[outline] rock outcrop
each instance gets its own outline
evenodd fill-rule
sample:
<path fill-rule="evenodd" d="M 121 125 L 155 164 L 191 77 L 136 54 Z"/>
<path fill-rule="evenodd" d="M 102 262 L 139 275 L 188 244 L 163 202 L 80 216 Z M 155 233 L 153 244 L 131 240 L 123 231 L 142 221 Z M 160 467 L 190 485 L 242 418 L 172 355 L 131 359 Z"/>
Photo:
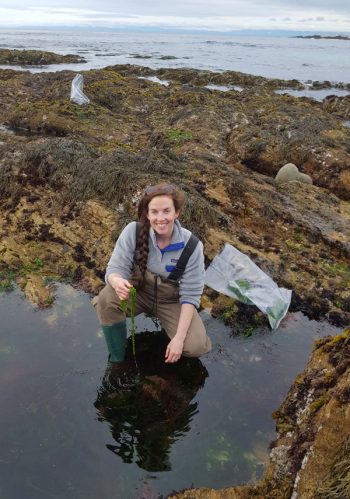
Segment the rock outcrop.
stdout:
<path fill-rule="evenodd" d="M 350 130 L 340 126 L 337 118 L 318 107 L 289 96 L 276 95 L 270 88 L 266 79 L 247 77 L 244 91 L 215 92 L 202 87 L 206 83 L 220 81 L 226 76 L 193 70 L 168 70 L 176 81 L 167 87 L 131 75 L 135 67 L 121 66 L 119 74 L 116 67 L 86 72 L 84 91 L 92 101 L 88 106 L 81 107 L 70 102 L 70 85 L 75 73 L 67 71 L 31 74 L 6 70 L 0 71 L 0 123 L 4 124 L 0 130 L 0 177 L 2 252 L 3 280 L 40 257 L 44 264 L 37 272 L 50 274 L 79 283 L 91 291 L 97 291 L 112 246 L 111 227 L 115 236 L 126 221 L 134 219 L 137 200 L 145 185 L 164 179 L 181 184 L 189 196 L 183 223 L 205 240 L 206 256 L 210 260 L 225 242 L 229 242 L 248 255 L 281 285 L 293 290 L 292 309 L 302 310 L 312 317 L 325 317 L 339 324 L 347 324 L 349 320 L 349 194 L 347 179 L 350 161 L 347 145 L 350 140 Z M 274 177 L 281 166 L 292 160 L 313 178 L 314 184 L 276 184 Z M 232 81 L 235 75 L 231 73 L 225 77 Z M 244 80 L 239 73 L 237 77 L 243 85 Z"/>
<path fill-rule="evenodd" d="M 38 66 L 56 64 L 83 63 L 87 61 L 79 56 L 71 54 L 61 55 L 52 52 L 48 52 L 37 50 L 21 50 L 0 48 L 0 65 L 7 65 L 32 66 Z"/>
<path fill-rule="evenodd" d="M 312 499 L 335 498 L 342 499 L 350 496 L 349 458 L 350 454 L 350 387 L 349 383 L 350 369 L 350 330 L 348 329 L 338 336 L 324 338 L 316 342 L 314 351 L 306 368 L 297 378 L 278 411 L 274 414 L 279 438 L 272 444 L 269 463 L 262 480 L 255 485 L 234 487 L 216 490 L 208 489 L 192 489 L 168 496 L 175 499 L 248 499 L 252 498 L 263 499 L 269 498 L 284 499 L 295 498 Z"/>

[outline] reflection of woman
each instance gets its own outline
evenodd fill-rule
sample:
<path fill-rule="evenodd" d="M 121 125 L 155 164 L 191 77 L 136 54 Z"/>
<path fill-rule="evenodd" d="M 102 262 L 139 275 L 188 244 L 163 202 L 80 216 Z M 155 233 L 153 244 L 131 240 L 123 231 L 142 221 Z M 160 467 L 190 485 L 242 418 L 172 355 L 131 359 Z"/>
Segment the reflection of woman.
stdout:
<path fill-rule="evenodd" d="M 120 457 L 126 463 L 135 463 L 141 468 L 148 471 L 165 471 L 171 469 L 169 455 L 171 446 L 180 436 L 189 431 L 192 418 L 196 414 L 198 402 L 192 402 L 199 388 L 203 386 L 208 373 L 199 359 L 183 359 L 176 365 L 164 364 L 162 357 L 166 349 L 167 339 L 163 340 L 166 334 L 145 332 L 140 336 L 138 356 L 138 364 L 141 374 L 136 376 L 133 383 L 129 377 L 127 385 L 116 387 L 110 384 L 108 373 L 99 391 L 95 406 L 97 408 L 100 421 L 108 421 L 114 441 L 106 447 Z"/>
<path fill-rule="evenodd" d="M 181 356 L 199 357 L 211 350 L 211 344 L 202 321 L 196 309 L 199 305 L 204 283 L 204 266 L 203 245 L 199 240 L 189 258 L 181 278 L 178 282 L 170 282 L 168 279 L 191 236 L 191 232 L 181 226 L 178 219 L 184 205 L 184 193 L 174 185 L 163 183 L 147 188 L 138 205 L 139 227 L 135 221 L 127 225 L 120 235 L 108 264 L 106 275 L 106 285 L 95 301 L 96 310 L 106 339 L 111 361 L 119 363 L 124 360 L 126 340 L 126 327 L 125 316 L 120 307 L 120 301 L 128 299 L 130 290 L 134 282 L 138 290 L 136 300 L 135 315 L 144 312 L 158 317 L 170 340 L 165 353 L 165 362 L 177 362 Z M 137 285 L 135 279 L 138 275 Z"/>

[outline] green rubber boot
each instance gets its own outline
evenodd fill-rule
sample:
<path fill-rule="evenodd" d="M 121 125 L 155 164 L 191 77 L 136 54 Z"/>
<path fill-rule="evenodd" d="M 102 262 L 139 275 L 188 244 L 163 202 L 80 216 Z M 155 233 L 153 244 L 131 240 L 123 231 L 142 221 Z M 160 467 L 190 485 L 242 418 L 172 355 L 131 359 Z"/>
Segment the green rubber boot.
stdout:
<path fill-rule="evenodd" d="M 114 363 L 118 363 L 123 362 L 125 357 L 126 343 L 127 329 L 126 324 L 126 320 L 121 322 L 117 323 L 110 326 L 103 325 L 102 328 L 105 338 L 110 356 L 109 360 Z"/>

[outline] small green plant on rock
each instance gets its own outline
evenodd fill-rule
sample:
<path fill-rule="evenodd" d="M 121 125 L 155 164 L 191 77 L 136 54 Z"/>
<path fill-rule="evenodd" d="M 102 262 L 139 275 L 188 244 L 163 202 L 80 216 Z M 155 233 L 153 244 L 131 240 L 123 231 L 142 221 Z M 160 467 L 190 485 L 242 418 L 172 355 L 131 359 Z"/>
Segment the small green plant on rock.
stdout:
<path fill-rule="evenodd" d="M 345 279 L 350 279 L 350 265 L 347 264 L 342 262 L 331 263 L 329 262 L 325 262 L 323 266 L 327 273 L 333 277 L 340 276 Z"/>
<path fill-rule="evenodd" d="M 298 243 L 302 243 L 304 241 L 304 237 L 302 233 L 303 232 L 296 232 L 294 237 L 295 239 Z"/>
<path fill-rule="evenodd" d="M 326 403 L 327 399 L 328 398 L 324 395 L 316 399 L 311 405 L 310 403 L 309 410 L 310 414 L 314 414 L 315 413 Z"/>
<path fill-rule="evenodd" d="M 30 262 L 23 265 L 22 266 L 18 271 L 18 275 L 23 277 L 27 277 L 28 274 L 33 273 L 40 273 L 44 265 L 44 264 L 43 260 L 39 258 L 36 258 Z"/>
<path fill-rule="evenodd" d="M 185 131 L 178 129 L 171 129 L 165 134 L 166 141 L 172 145 L 179 146 L 183 145 L 186 142 L 190 141 L 194 139 L 194 137 L 193 133 L 189 131 Z"/>
<path fill-rule="evenodd" d="M 40 258 L 36 258 L 28 263 L 22 265 L 21 267 L 13 269 L 0 270 L 0 292 L 7 291 L 12 291 L 14 288 L 14 284 L 17 278 L 22 278 L 22 281 L 26 282 L 28 275 L 33 273 L 40 274 L 44 265 L 44 261 Z"/>
<path fill-rule="evenodd" d="M 305 248 L 305 246 L 299 242 L 293 241 L 291 239 L 287 239 L 285 242 L 287 247 L 290 251 L 296 252 L 300 252 L 304 250 Z"/>
<path fill-rule="evenodd" d="M 246 337 L 250 337 L 252 336 L 254 331 L 254 327 L 252 326 L 246 326 L 243 330 L 243 335 Z"/>
<path fill-rule="evenodd" d="M 35 258 L 34 262 L 33 260 L 33 270 L 39 270 L 43 267 L 44 263 L 42 259 L 38 258 Z"/>
<path fill-rule="evenodd" d="M 14 289 L 14 282 L 16 275 L 13 271 L 1 271 L 0 274 L 0 292 L 11 291 Z"/>

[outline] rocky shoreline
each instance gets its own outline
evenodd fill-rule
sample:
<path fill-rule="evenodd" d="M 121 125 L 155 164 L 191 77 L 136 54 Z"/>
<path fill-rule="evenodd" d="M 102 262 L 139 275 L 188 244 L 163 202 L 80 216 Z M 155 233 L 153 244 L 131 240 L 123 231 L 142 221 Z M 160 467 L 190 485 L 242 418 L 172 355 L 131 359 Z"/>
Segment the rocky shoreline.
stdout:
<path fill-rule="evenodd" d="M 79 56 L 71 54 L 61 55 L 51 52 L 44 52 L 36 50 L 28 50 L 6 49 L 0 48 L 0 65 L 7 65 L 11 66 L 15 65 L 24 66 L 37 66 L 57 64 L 86 63 L 85 59 Z"/>
<path fill-rule="evenodd" d="M 208 263 L 227 241 L 247 254 L 280 285 L 293 290 L 291 310 L 301 310 L 311 318 L 324 319 L 342 327 L 350 324 L 350 130 L 342 124 L 350 118 L 350 96 L 318 101 L 274 93 L 275 88 L 300 85 L 297 81 L 285 82 L 231 72 L 221 73 L 183 69 L 154 70 L 126 65 L 84 72 L 84 91 L 90 99 L 90 105 L 82 107 L 70 102 L 70 86 L 75 73 L 68 71 L 31 74 L 24 71 L 0 70 L 0 234 L 0 288 L 9 290 L 14 282 L 18 282 L 29 299 L 38 306 L 49 307 L 54 299 L 54 281 L 63 280 L 94 294 L 103 286 L 103 273 L 116 236 L 125 223 L 134 218 L 137 201 L 146 185 L 163 179 L 180 184 L 187 194 L 188 200 L 183 223 L 203 239 Z M 231 300 L 207 289 L 202 304 L 235 329 L 240 322 L 255 324 L 265 320 L 254 307 L 244 311 Z M 276 416 L 282 443 L 287 431 L 293 433 L 285 447 L 306 448 L 295 420 L 283 427 L 286 412 L 293 413 L 286 401 Z M 313 180 L 313 185 L 298 182 L 276 183 L 275 176 L 284 163 L 293 163 Z M 292 469 L 278 495 L 261 496 L 257 485 L 255 497 L 287 497 L 295 480 L 302 457 Z M 243 89 L 218 92 L 204 87 L 211 84 L 239 85 Z M 348 367 L 334 374 L 330 390 L 344 382 Z M 170 81 L 168 87 L 139 77 L 155 76 Z M 201 496 L 187 494 L 182 497 L 227 497 L 205 494 Z M 321 415 L 328 405 L 324 403 L 316 412 Z M 304 477 L 301 472 L 297 487 L 302 487 Z M 290 393 L 300 387 L 297 380 Z M 276 493 L 272 482 L 265 482 Z M 302 404 L 302 393 L 296 395 Z M 307 441 L 311 445 L 314 434 Z"/>
<path fill-rule="evenodd" d="M 350 38 L 349 36 L 339 35 L 328 35 L 330 36 L 322 35 L 315 34 L 313 35 L 296 36 L 293 38 L 310 39 L 315 39 L 320 40 L 318 39 L 337 40 L 350 40 Z"/>
<path fill-rule="evenodd" d="M 256 484 L 215 490 L 209 489 L 191 489 L 169 496 L 169 499 L 247 499 L 254 498 L 261 499 L 272 498 L 279 499 L 296 498 L 314 499 L 335 498 L 342 499 L 350 496 L 350 483 L 348 471 L 349 463 L 350 421 L 349 407 L 350 397 L 349 376 L 350 370 L 349 353 L 350 330 L 348 329 L 342 334 L 335 337 L 327 337 L 316 342 L 313 354 L 304 372 L 299 375 L 280 408 L 274 414 L 279 438 L 271 445 L 270 463 L 265 471 L 263 479 Z"/>

